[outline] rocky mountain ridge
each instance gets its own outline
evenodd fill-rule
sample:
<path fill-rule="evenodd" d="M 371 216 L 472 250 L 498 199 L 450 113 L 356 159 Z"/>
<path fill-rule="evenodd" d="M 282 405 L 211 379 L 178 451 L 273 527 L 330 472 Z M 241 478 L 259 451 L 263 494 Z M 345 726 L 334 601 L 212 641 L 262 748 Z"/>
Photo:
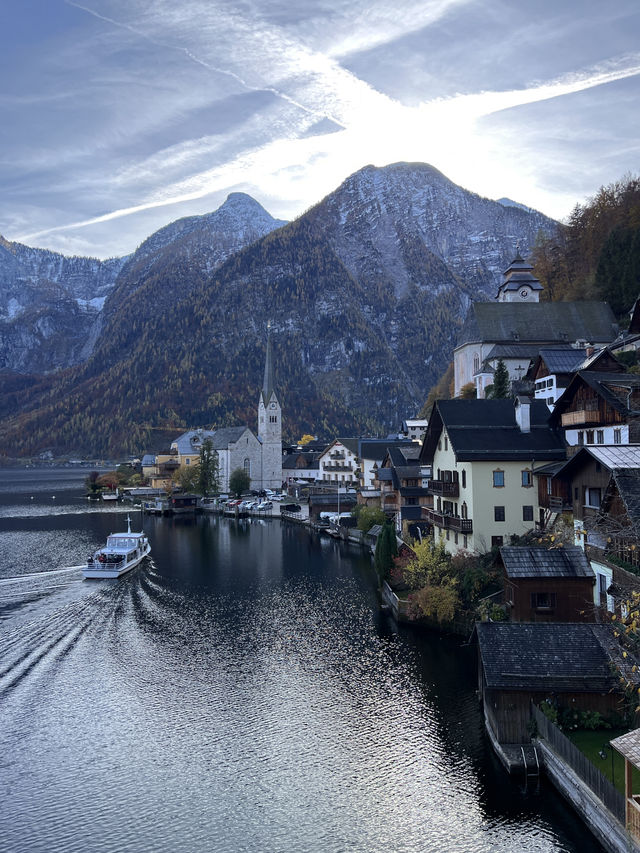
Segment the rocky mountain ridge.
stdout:
<path fill-rule="evenodd" d="M 425 164 L 397 164 L 383 168 L 365 167 L 293 223 L 275 228 L 211 268 L 205 245 L 188 219 L 174 224 L 128 259 L 106 301 L 92 356 L 71 371 L 46 380 L 26 380 L 19 395 L 15 379 L 0 388 L 0 436 L 5 445 L 30 453 L 42 448 L 111 452 L 160 447 L 173 432 L 186 426 L 253 422 L 263 362 L 267 319 L 271 321 L 278 386 L 287 436 L 387 431 L 418 409 L 451 356 L 455 336 L 471 299 L 493 298 L 503 271 L 514 256 L 516 244 L 526 253 L 540 231 L 553 232 L 555 223 L 540 214 L 484 199 L 459 187 Z"/>
<path fill-rule="evenodd" d="M 22 373 L 45 373 L 82 363 L 90 356 L 104 326 L 104 317 L 131 292 L 139 287 L 162 266 L 167 253 L 199 266 L 208 275 L 229 256 L 285 222 L 273 218 L 249 195 L 233 192 L 221 207 L 212 213 L 180 219 L 153 233 L 132 255 L 101 261 L 95 258 L 72 257 L 7 241 L 0 237 L 0 369 L 10 369 Z"/>

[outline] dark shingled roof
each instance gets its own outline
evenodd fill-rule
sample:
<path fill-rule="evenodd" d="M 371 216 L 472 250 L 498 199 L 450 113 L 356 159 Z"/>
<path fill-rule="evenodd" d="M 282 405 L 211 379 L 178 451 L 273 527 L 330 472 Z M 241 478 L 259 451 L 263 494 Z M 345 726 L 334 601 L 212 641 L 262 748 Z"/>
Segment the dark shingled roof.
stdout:
<path fill-rule="evenodd" d="M 571 577 L 594 578 L 594 573 L 584 552 L 580 547 L 574 546 L 553 549 L 530 547 L 505 546 L 500 548 L 500 553 L 507 577 L 514 579 L 519 578 L 567 578 Z"/>
<path fill-rule="evenodd" d="M 629 517 L 630 524 L 635 527 L 640 521 L 640 469 L 614 469 L 602 503 L 602 511 L 606 512 L 615 488 L 620 496 Z"/>
<path fill-rule="evenodd" d="M 488 400 L 464 399 L 457 398 L 452 400 L 438 400 L 434 406 L 424 442 L 421 458 L 422 463 L 432 461 L 444 424 L 458 461 L 476 461 L 485 460 L 498 461 L 521 460 L 550 461 L 567 457 L 561 433 L 548 427 L 549 410 L 544 401 L 535 399 L 530 402 L 530 432 L 522 432 L 516 422 L 514 403 L 511 399 Z"/>
<path fill-rule="evenodd" d="M 612 626 L 583 623 L 500 623 L 482 622 L 475 626 L 487 686 L 492 689 L 569 692 L 605 692 L 618 687 L 611 663 L 617 659 L 616 649 L 620 647 L 614 639 Z"/>
<path fill-rule="evenodd" d="M 457 347 L 472 342 L 506 342 L 511 341 L 547 343 L 587 340 L 592 343 L 609 343 L 617 337 L 618 329 L 613 312 L 605 302 L 546 302 L 536 303 L 476 302 L 471 305 L 458 338 Z"/>
<path fill-rule="evenodd" d="M 389 448 L 407 447 L 405 448 L 420 447 L 417 443 L 409 439 L 361 439 L 359 442 L 359 452 L 358 454 L 361 459 L 383 461 Z"/>
<path fill-rule="evenodd" d="M 540 348 L 539 353 L 540 357 L 546 366 L 550 374 L 565 373 L 571 373 L 577 370 L 584 360 L 586 356 L 586 349 L 579 349 L 571 347 L 565 347 L 561 348 Z"/>

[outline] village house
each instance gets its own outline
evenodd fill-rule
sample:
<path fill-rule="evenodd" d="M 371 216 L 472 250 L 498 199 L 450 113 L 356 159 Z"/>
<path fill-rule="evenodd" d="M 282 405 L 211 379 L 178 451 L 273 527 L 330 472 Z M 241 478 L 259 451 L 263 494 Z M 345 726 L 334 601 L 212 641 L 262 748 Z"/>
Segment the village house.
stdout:
<path fill-rule="evenodd" d="M 454 350 L 454 396 L 459 397 L 463 387 L 473 383 L 478 398 L 484 398 L 486 387 L 493 383 L 494 370 L 499 360 L 503 360 L 512 381 L 522 380 L 542 348 L 569 345 L 575 342 L 588 342 L 597 348 L 612 342 L 619 332 L 613 313 L 605 302 L 538 302 L 542 286 L 532 273 L 533 268 L 518 255 L 504 273 L 504 278 L 494 302 L 474 302 L 470 306 Z"/>
<path fill-rule="evenodd" d="M 640 375 L 616 371 L 580 370 L 573 376 L 564 392 L 555 404 L 549 423 L 554 427 L 561 427 L 565 433 L 565 440 L 569 446 L 634 444 L 640 442 Z"/>
<path fill-rule="evenodd" d="M 156 454 L 145 454 L 141 461 L 141 471 L 142 475 L 152 488 L 166 488 L 170 487 L 174 473 L 180 467 L 180 463 L 175 453 L 160 453 Z"/>
<path fill-rule="evenodd" d="M 381 510 L 396 519 L 396 530 L 401 531 L 404 522 L 416 522 L 422 520 L 422 507 L 433 506 L 433 498 L 427 487 L 430 468 L 420 464 L 421 446 L 415 442 L 412 447 L 389 447 L 380 467 L 375 472 L 374 489 L 379 490 Z"/>
<path fill-rule="evenodd" d="M 510 622 L 594 622 L 594 596 L 595 574 L 583 550 L 577 546 L 557 548 L 503 546 L 500 550 L 499 560 L 503 570 L 504 600 Z"/>
<path fill-rule="evenodd" d="M 565 450 L 561 435 L 548 427 L 549 411 L 545 403 L 520 396 L 514 400 L 440 400 L 435 403 L 422 447 L 420 462 L 433 468 L 428 490 L 434 499 L 434 508 L 423 508 L 423 518 L 433 524 L 435 541 L 443 544 L 448 554 L 462 551 L 482 553 L 507 543 L 512 535 L 521 536 L 534 528 L 539 509 L 533 474 L 534 464 L 565 459 Z"/>

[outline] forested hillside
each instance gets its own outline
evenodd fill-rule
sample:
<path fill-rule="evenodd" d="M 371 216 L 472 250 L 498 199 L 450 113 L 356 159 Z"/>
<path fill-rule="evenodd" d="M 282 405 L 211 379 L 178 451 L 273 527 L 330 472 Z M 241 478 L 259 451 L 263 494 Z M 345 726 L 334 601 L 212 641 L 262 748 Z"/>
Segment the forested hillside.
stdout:
<path fill-rule="evenodd" d="M 640 292 L 640 178 L 629 176 L 599 190 L 595 196 L 584 204 L 575 207 L 568 221 L 552 239 L 540 239 L 531 255 L 535 271 L 545 288 L 544 298 L 561 301 L 591 299 L 607 301 L 622 324 Z"/>
<path fill-rule="evenodd" d="M 191 224 L 178 223 L 141 248 L 126 266 L 107 301 L 91 357 L 84 364 L 46 378 L 0 374 L 0 447 L 9 455 L 29 455 L 45 451 L 110 454 L 161 449 L 184 427 L 245 423 L 255 429 L 257 397 L 261 386 L 267 323 L 271 321 L 277 388 L 282 403 L 285 438 L 292 440 L 307 432 L 329 439 L 337 434 L 385 434 L 415 413 L 450 356 L 457 331 L 471 298 L 490 298 L 518 243 L 531 248 L 540 229 L 552 234 L 556 224 L 537 212 L 503 205 L 468 192 L 426 164 L 399 164 L 379 169 L 367 166 L 296 221 L 272 231 L 229 257 L 214 269 L 202 261 L 210 256 Z"/>

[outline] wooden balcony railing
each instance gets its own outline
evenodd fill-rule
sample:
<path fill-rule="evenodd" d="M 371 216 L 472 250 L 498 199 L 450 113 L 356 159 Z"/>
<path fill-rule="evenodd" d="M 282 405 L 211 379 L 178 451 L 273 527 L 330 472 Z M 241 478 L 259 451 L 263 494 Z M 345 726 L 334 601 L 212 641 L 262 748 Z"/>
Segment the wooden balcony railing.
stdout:
<path fill-rule="evenodd" d="M 450 497 L 457 498 L 459 495 L 459 483 L 441 480 L 429 479 L 428 482 L 428 489 L 432 494 L 444 497 Z"/>
<path fill-rule="evenodd" d="M 576 411 L 562 413 L 561 422 L 563 427 L 581 426 L 591 424 L 598 424 L 600 421 L 600 414 L 598 410 L 591 410 L 584 409 Z"/>
<path fill-rule="evenodd" d="M 468 534 L 473 532 L 471 519 L 465 519 L 445 513 L 435 511 L 429 508 L 423 507 L 422 510 L 424 518 L 431 523 L 442 528 L 457 531 Z"/>

